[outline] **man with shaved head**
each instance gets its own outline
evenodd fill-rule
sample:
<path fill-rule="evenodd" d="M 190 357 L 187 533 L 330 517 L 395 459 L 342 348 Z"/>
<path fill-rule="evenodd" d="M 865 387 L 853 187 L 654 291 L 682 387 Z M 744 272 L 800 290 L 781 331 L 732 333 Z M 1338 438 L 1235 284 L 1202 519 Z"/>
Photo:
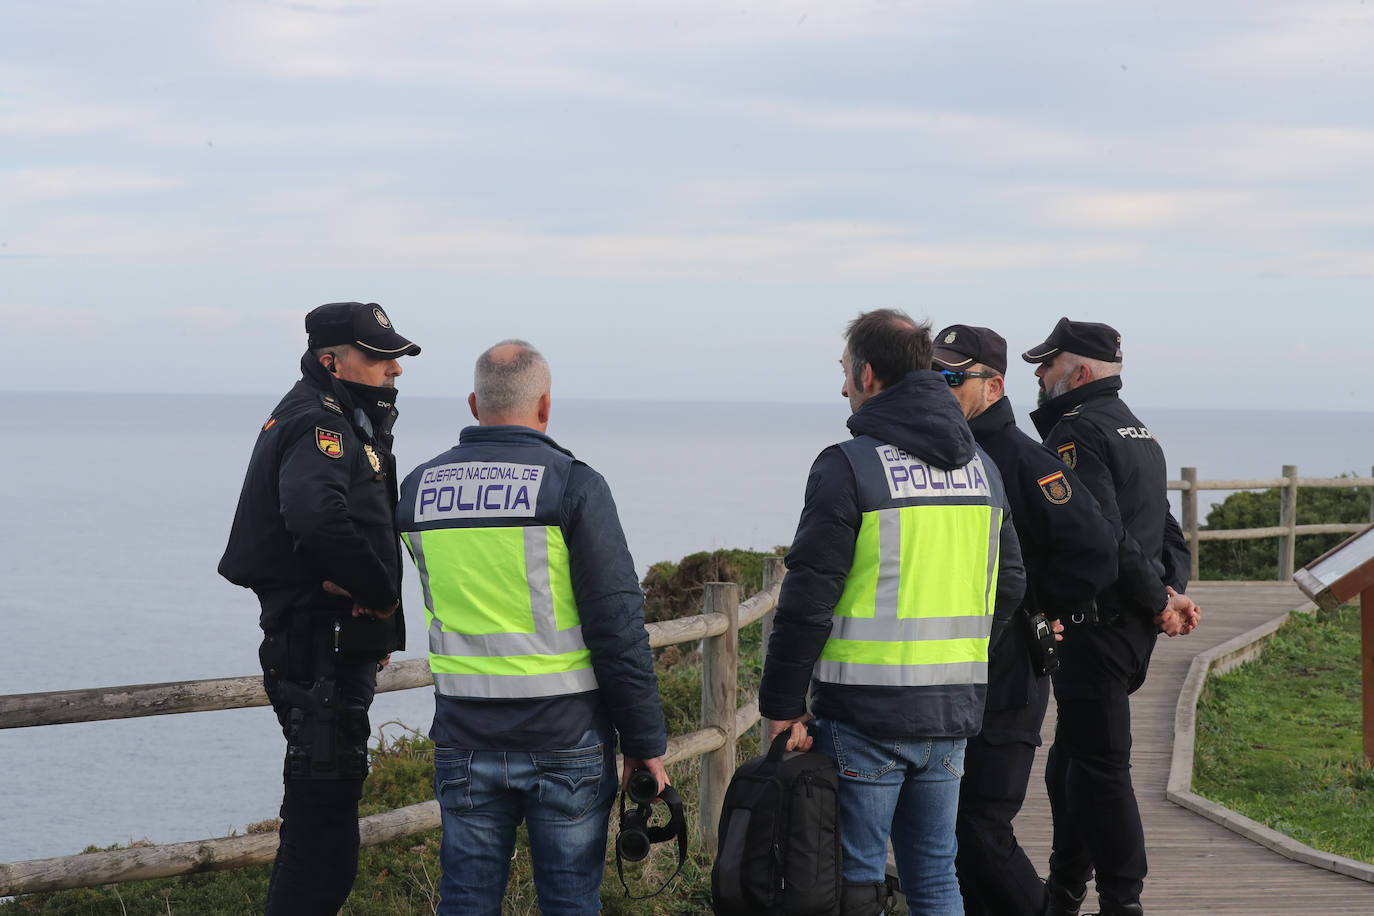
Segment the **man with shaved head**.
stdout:
<path fill-rule="evenodd" d="M 608 819 L 615 793 L 616 734 L 625 758 L 625 781 L 637 767 L 652 772 L 661 789 L 669 783 L 662 760 L 667 738 L 643 615 L 643 598 L 610 491 L 602 477 L 546 435 L 551 405 L 550 367 L 539 351 L 524 341 L 506 339 L 478 358 L 469 406 L 479 425 L 463 428 L 458 445 L 415 469 L 402 484 L 396 522 L 419 570 L 426 607 L 430 663 L 436 690 L 434 791 L 442 812 L 440 915 L 500 916 L 518 823 L 527 822 L 536 890 L 543 913 L 590 914 L 599 912 Z"/>

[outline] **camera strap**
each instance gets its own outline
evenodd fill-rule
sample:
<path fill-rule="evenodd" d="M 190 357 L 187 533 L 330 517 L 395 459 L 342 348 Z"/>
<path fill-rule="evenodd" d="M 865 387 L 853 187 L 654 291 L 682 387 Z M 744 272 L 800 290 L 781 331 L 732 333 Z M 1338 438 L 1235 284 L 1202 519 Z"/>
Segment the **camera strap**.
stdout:
<path fill-rule="evenodd" d="M 676 836 L 678 848 L 677 867 L 658 889 L 650 894 L 638 896 L 631 894 L 623 872 L 623 859 L 617 847 L 616 860 L 618 876 L 627 898 L 633 900 L 649 899 L 660 895 L 680 872 L 686 860 L 688 844 L 687 825 L 683 801 L 677 790 L 671 785 L 665 787 L 658 796 L 669 809 L 669 821 L 664 825 L 650 825 L 649 820 L 652 815 L 653 804 L 637 803 L 638 812 L 645 826 L 645 832 L 651 844 L 658 844 Z M 623 818 L 626 812 L 626 792 L 622 791 L 620 795 L 620 812 Z"/>

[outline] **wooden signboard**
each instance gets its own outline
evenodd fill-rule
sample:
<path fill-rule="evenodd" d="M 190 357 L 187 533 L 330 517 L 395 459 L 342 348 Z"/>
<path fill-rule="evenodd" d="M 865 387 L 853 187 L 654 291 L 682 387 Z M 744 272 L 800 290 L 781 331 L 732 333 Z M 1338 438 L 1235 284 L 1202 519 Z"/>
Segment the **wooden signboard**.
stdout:
<path fill-rule="evenodd" d="M 1363 748 L 1366 762 L 1374 766 L 1374 525 L 1343 542 L 1295 573 L 1293 578 L 1302 591 L 1321 608 L 1329 610 L 1359 595 L 1361 610 L 1361 661 L 1363 712 Z"/>

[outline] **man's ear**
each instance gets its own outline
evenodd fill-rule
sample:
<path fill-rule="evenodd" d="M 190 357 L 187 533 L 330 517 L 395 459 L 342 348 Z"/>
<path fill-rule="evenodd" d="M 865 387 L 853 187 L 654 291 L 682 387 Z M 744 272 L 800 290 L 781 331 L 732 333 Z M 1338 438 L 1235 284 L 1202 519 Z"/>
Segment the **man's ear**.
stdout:
<path fill-rule="evenodd" d="M 473 417 L 480 423 L 481 419 L 478 412 L 475 392 L 469 394 L 468 399 L 468 404 Z"/>
<path fill-rule="evenodd" d="M 874 392 L 877 380 L 871 364 L 866 362 L 863 367 L 860 376 L 861 390 L 866 394 Z"/>
<path fill-rule="evenodd" d="M 537 416 L 540 423 L 546 426 L 549 421 L 551 406 L 551 397 L 550 393 L 546 391 L 540 397 Z"/>
<path fill-rule="evenodd" d="M 987 391 L 987 403 L 990 405 L 994 403 L 1004 395 L 1005 389 L 1005 381 L 1003 376 L 999 375 L 995 377 L 987 380 L 986 393 Z"/>

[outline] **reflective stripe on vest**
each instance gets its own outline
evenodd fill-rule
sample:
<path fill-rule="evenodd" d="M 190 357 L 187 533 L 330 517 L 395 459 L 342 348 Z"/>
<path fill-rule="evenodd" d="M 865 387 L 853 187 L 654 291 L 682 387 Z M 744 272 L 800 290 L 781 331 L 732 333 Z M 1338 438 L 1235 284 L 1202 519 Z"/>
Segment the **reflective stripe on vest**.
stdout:
<path fill-rule="evenodd" d="M 452 527 L 402 533 L 416 560 L 425 599 L 431 669 L 438 693 L 453 697 L 520 699 L 574 694 L 598 689 L 572 591 L 567 547 L 557 526 Z"/>
<path fill-rule="evenodd" d="M 970 504 L 925 504 L 878 509 L 863 513 L 853 563 L 834 616 L 832 631 L 813 673 L 818 680 L 838 684 L 912 687 L 987 683 L 987 657 L 997 578 L 1002 511 L 995 506 Z"/>

